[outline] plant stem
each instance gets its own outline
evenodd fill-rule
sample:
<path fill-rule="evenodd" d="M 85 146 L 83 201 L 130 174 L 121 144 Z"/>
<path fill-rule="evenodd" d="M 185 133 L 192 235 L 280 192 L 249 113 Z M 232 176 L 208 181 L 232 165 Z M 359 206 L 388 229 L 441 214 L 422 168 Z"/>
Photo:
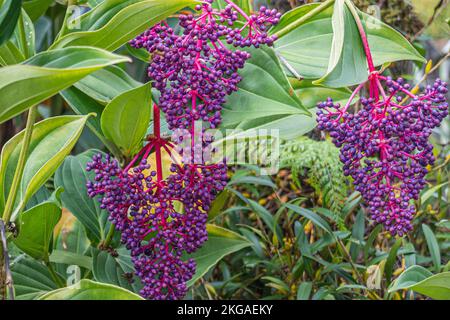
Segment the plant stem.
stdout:
<path fill-rule="evenodd" d="M 115 229 L 115 225 L 112 223 L 111 223 L 107 234 L 105 240 L 99 244 L 99 247 L 103 247 L 103 248 L 107 249 L 111 243 L 112 240 L 114 235 Z"/>
<path fill-rule="evenodd" d="M 15 202 L 22 177 L 26 161 L 29 146 L 31 139 L 34 124 L 36 116 L 36 106 L 33 106 L 29 109 L 28 114 L 27 121 L 21 148 L 17 165 L 11 186 L 5 206 L 2 219 L 2 225 L 6 226 L 10 221 L 14 207 Z M 1 245 L 0 252 L 0 256 L 1 260 L 0 265 L 0 296 L 2 296 L 7 284 L 10 280 L 7 272 L 9 269 L 9 262 L 7 258 L 8 253 L 6 248 Z"/>
<path fill-rule="evenodd" d="M 314 16 L 325 10 L 332 5 L 335 1 L 336 0 L 327 0 L 303 16 L 280 30 L 273 34 L 280 38 L 284 36 L 295 29 Z"/>
<path fill-rule="evenodd" d="M 14 300 L 14 296 L 13 279 L 9 267 L 9 257 L 7 244 L 6 233 L 6 227 L 2 219 L 0 219 L 0 283 L 1 287 L 0 292 L 0 300 L 5 300 L 7 295 L 6 294 L 6 288 L 8 288 L 9 296 L 10 300 Z"/>
<path fill-rule="evenodd" d="M 336 238 L 337 244 L 338 244 L 344 253 L 347 259 L 355 273 L 357 277 L 358 281 L 361 285 L 365 286 L 365 283 L 362 276 L 354 263 L 352 258 L 349 252 L 342 241 L 342 240 L 337 237 Z M 370 289 L 366 289 L 368 293 L 368 295 L 371 299 L 380 300 L 382 299 L 375 293 L 371 290 Z"/>
<path fill-rule="evenodd" d="M 14 175 L 13 180 L 9 194 L 7 200 L 3 214 L 3 220 L 5 224 L 9 223 L 13 210 L 21 179 L 22 177 L 26 161 L 29 146 L 31 139 L 34 124 L 36 117 L 36 106 L 33 106 L 29 109 L 27 121 L 21 148 L 19 158 L 16 169 Z"/>
<path fill-rule="evenodd" d="M 46 265 L 55 284 L 57 284 L 59 288 L 64 288 L 65 286 L 65 285 L 61 279 L 57 274 L 53 268 L 53 267 L 49 261 L 45 261 L 45 265 Z"/>
<path fill-rule="evenodd" d="M 158 185 L 163 180 L 162 169 L 161 147 L 160 123 L 160 110 L 158 105 L 154 104 L 153 108 L 154 128 L 154 134 L 156 138 L 155 149 L 155 153 L 157 170 L 157 179 Z"/>

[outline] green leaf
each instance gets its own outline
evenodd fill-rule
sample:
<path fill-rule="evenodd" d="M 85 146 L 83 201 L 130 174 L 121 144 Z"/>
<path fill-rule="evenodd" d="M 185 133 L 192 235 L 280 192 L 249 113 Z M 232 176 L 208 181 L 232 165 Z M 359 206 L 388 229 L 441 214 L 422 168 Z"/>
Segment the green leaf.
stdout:
<path fill-rule="evenodd" d="M 364 260 L 367 261 L 369 256 L 369 250 L 373 248 L 374 247 L 373 244 L 376 238 L 382 229 L 382 225 L 380 224 L 378 224 L 371 232 L 368 238 L 364 247 Z"/>
<path fill-rule="evenodd" d="M 32 300 L 49 291 L 57 289 L 57 286 L 54 282 L 48 270 L 45 265 L 33 259 L 24 257 L 19 257 L 11 264 L 11 270 L 14 283 L 15 297 L 18 300 Z"/>
<path fill-rule="evenodd" d="M 309 19 L 303 24 L 275 42 L 275 50 L 284 57 L 293 68 L 303 77 L 307 79 L 317 79 L 323 77 L 327 72 L 331 57 L 333 37 L 332 16 L 334 8 L 331 7 Z M 368 40 L 373 56 L 375 65 L 379 66 L 385 63 L 403 60 L 426 61 L 416 50 L 401 34 L 382 22 L 364 13 L 360 13 L 368 35 Z M 314 3 L 301 6 L 284 14 L 278 26 L 270 30 L 272 34 L 290 22 L 298 19 L 321 4 Z M 350 64 L 355 64 L 348 57 L 362 50 L 359 34 L 353 39 L 349 39 L 345 35 L 344 47 L 353 51 L 344 50 L 343 54 L 347 55 L 344 60 Z M 344 81 L 340 81 L 336 78 L 333 82 L 333 87 L 342 87 L 357 83 L 357 79 L 349 78 Z M 367 64 L 358 64 L 359 69 L 358 75 L 366 75 L 364 81 L 367 77 Z M 343 75 L 350 76 L 347 70 L 353 70 L 354 66 L 346 64 L 346 71 Z M 346 28 L 354 28 L 354 21 L 350 26 L 346 25 Z M 333 56 L 333 60 L 340 57 Z M 322 85 L 329 85 L 325 81 Z M 335 36 L 340 37 L 342 33 Z"/>
<path fill-rule="evenodd" d="M 73 46 L 86 45 L 113 51 L 143 32 L 149 27 L 165 19 L 172 14 L 185 7 L 195 4 L 194 0 L 106 0 L 80 18 L 82 31 L 69 33 L 61 37 L 52 45 L 51 49 Z"/>
<path fill-rule="evenodd" d="M 426 269 L 418 265 L 414 265 L 405 270 L 393 283 L 389 289 L 389 292 L 394 292 L 400 290 L 411 290 L 438 300 L 450 300 L 450 272 L 441 273 L 434 275 Z"/>
<path fill-rule="evenodd" d="M 296 213 L 299 214 L 309 220 L 315 225 L 319 227 L 328 233 L 332 235 L 334 235 L 330 226 L 325 220 L 315 213 L 307 209 L 288 203 L 284 205 L 284 206 L 290 210 L 291 210 Z"/>
<path fill-rule="evenodd" d="M 105 238 L 110 224 L 107 220 L 108 214 L 106 210 L 101 210 L 99 202 L 95 199 L 91 199 L 88 195 L 86 185 L 87 181 L 94 178 L 95 173 L 86 171 L 86 164 L 92 160 L 92 156 L 102 152 L 93 150 L 89 150 L 76 156 L 68 156 L 55 175 L 54 182 L 56 187 L 63 187 L 65 191 L 61 196 L 63 207 L 67 208 L 83 225 L 86 228 L 88 237 L 91 241 L 95 245 Z"/>
<path fill-rule="evenodd" d="M 92 269 L 92 264 L 93 260 L 92 257 L 87 256 L 72 252 L 60 250 L 54 250 L 50 256 L 49 259 L 50 262 L 69 265 L 77 265 L 84 268 L 88 269 Z"/>
<path fill-rule="evenodd" d="M 347 102 L 350 97 L 352 92 L 347 88 L 331 88 L 320 86 L 315 85 L 309 80 L 304 80 L 300 81 L 295 79 L 290 81 L 296 93 L 305 107 L 309 109 L 315 108 L 318 102 L 323 101 L 332 96 L 334 102 L 343 105 Z M 355 102 L 357 98 L 355 98 L 354 101 Z"/>
<path fill-rule="evenodd" d="M 326 74 L 320 79 L 314 83 L 331 87 L 335 87 L 358 84 L 364 82 L 368 78 L 367 70 L 367 63 L 359 32 L 355 21 L 349 9 L 343 0 L 339 0 L 335 2 L 332 18 L 333 37 L 330 56 Z"/>
<path fill-rule="evenodd" d="M 97 48 L 81 47 L 73 47 L 65 49 L 44 52 L 37 55 L 26 61 L 21 65 L 8 66 L 0 69 L 0 123 L 5 121 L 21 113 L 31 106 L 39 103 L 54 95 L 55 93 L 68 87 L 90 73 L 109 65 L 121 62 L 128 61 L 128 58 L 111 53 Z"/>
<path fill-rule="evenodd" d="M 46 12 L 49 7 L 53 2 L 53 0 L 25 0 L 23 4 L 23 7 L 32 20 L 33 21 L 35 21 Z"/>
<path fill-rule="evenodd" d="M 17 47 L 11 40 L 8 40 L 7 42 L 0 46 L 0 66 L 4 66 L 16 64 L 20 63 L 25 60 L 25 56 L 22 53 Z"/>
<path fill-rule="evenodd" d="M 436 272 L 439 272 L 441 267 L 441 258 L 439 246 L 436 237 L 431 229 L 426 224 L 422 224 L 422 229 L 424 233 L 428 248 L 429 252 L 430 252 L 434 267 Z"/>
<path fill-rule="evenodd" d="M 48 261 L 49 255 L 52 249 L 51 245 L 53 238 L 53 232 L 56 225 L 59 221 L 61 217 L 61 205 L 59 201 L 59 194 L 64 190 L 60 189 L 56 190 L 53 197 L 46 201 L 20 214 L 18 218 L 19 234 L 14 240 L 15 245 L 25 253 L 38 260 Z"/>
<path fill-rule="evenodd" d="M 89 116 L 61 116 L 57 117 L 49 118 L 35 124 L 33 131 L 21 182 L 19 188 L 17 198 L 17 211 L 22 209 L 33 194 L 50 178 L 73 148 L 81 133 Z M 2 150 L 0 161 L 0 184 L 2 192 L 0 194 L 0 207 L 4 207 L 7 196 L 8 195 L 18 160 L 22 143 L 24 132 L 22 131 L 6 143 Z"/>
<path fill-rule="evenodd" d="M 134 267 L 128 251 L 123 247 L 116 249 L 118 256 L 114 257 L 108 252 L 99 250 L 95 248 L 92 248 L 93 264 L 93 273 L 96 281 L 116 285 L 134 292 L 138 292 L 142 287 L 139 279 L 134 274 Z"/>
<path fill-rule="evenodd" d="M 449 183 L 450 182 L 444 182 L 429 189 L 424 192 L 421 196 L 420 200 L 422 205 L 425 204 L 428 199 L 429 199 L 438 191 L 443 187 Z"/>
<path fill-rule="evenodd" d="M 207 242 L 198 250 L 194 253 L 187 256 L 187 258 L 193 258 L 196 262 L 197 266 L 195 276 L 187 283 L 188 287 L 192 285 L 221 260 L 225 256 L 252 245 L 247 239 L 246 239 L 231 231 L 214 225 L 207 224 L 208 238 Z"/>
<path fill-rule="evenodd" d="M 229 191 L 225 188 L 215 199 L 212 203 L 211 206 L 210 210 L 208 212 L 208 221 L 212 221 L 213 220 L 224 212 L 224 207 L 231 195 Z"/>
<path fill-rule="evenodd" d="M 110 284 L 106 284 L 84 279 L 74 285 L 52 291 L 40 297 L 39 300 L 144 300 L 143 298 L 127 290 Z"/>
<path fill-rule="evenodd" d="M 25 58 L 30 58 L 36 54 L 35 41 L 35 30 L 34 25 L 31 19 L 28 15 L 25 10 L 22 9 L 20 17 L 15 28 L 13 37 L 10 39 L 17 47 L 21 51 Z"/>
<path fill-rule="evenodd" d="M 392 275 L 394 271 L 394 266 L 397 259 L 397 253 L 402 243 L 402 239 L 398 238 L 392 247 L 387 258 L 384 271 L 385 271 L 386 280 L 388 284 L 391 282 Z"/>
<path fill-rule="evenodd" d="M 293 115 L 302 116 L 308 115 L 308 119 L 314 120 L 309 115 L 309 111 L 302 105 L 289 82 L 274 51 L 271 48 L 263 47 L 256 50 L 250 50 L 252 57 L 247 63 L 245 67 L 240 73 L 243 79 L 239 84 L 239 89 L 228 98 L 223 110 L 223 120 L 222 125 L 225 127 L 235 127 L 239 125 L 240 128 L 247 127 L 246 123 L 251 122 L 253 127 L 267 126 L 272 122 L 278 122 L 271 126 L 277 129 L 283 128 L 283 124 L 279 122 L 280 118 L 285 119 Z M 256 126 L 255 121 L 260 121 Z M 298 131 L 298 124 L 296 127 Z"/>
<path fill-rule="evenodd" d="M 22 0 L 4 0 L 0 8 L 0 46 L 4 43 L 10 38 L 13 33 L 19 17 L 21 10 Z"/>
<path fill-rule="evenodd" d="M 412 290 L 438 300 L 450 300 L 450 272 L 444 272 L 432 276 L 416 284 L 409 288 Z"/>
<path fill-rule="evenodd" d="M 102 137 L 103 133 L 101 129 L 100 119 L 104 109 L 104 106 L 99 103 L 78 89 L 73 86 L 69 88 L 60 92 L 60 94 L 68 104 L 75 113 L 79 115 L 84 115 L 94 113 L 98 116 L 94 117 L 90 117 L 87 122 L 89 127 L 97 136 Z"/>
<path fill-rule="evenodd" d="M 297 293 L 297 300 L 309 300 L 310 295 L 312 290 L 312 282 L 302 282 L 298 288 Z"/>
<path fill-rule="evenodd" d="M 143 85 L 139 82 L 130 77 L 122 68 L 112 65 L 99 70 L 86 76 L 78 82 L 74 84 L 75 87 L 98 102 L 104 105 L 110 103 L 112 99 L 125 92 Z"/>
<path fill-rule="evenodd" d="M 126 47 L 127 51 L 134 57 L 146 63 L 149 63 L 151 60 L 151 56 L 149 52 L 144 48 L 142 48 L 138 49 L 133 47 L 128 43 L 127 42 Z"/>
<path fill-rule="evenodd" d="M 126 157 L 133 156 L 140 145 L 146 134 L 149 123 L 152 115 L 151 108 L 152 104 L 151 85 L 147 83 L 137 88 L 125 92 L 116 97 L 107 105 L 102 114 L 101 119 L 101 127 L 104 134 L 108 139 L 115 143 Z"/>

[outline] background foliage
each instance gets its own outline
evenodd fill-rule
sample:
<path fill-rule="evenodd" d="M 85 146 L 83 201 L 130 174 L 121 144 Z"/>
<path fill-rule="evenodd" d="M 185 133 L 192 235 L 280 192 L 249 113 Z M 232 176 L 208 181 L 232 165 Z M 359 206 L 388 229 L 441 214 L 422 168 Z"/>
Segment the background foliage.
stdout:
<path fill-rule="evenodd" d="M 291 24 L 317 8 L 320 4 L 294 0 L 250 1 L 239 0 L 240 5 L 250 12 L 254 6 L 266 4 L 288 12 L 272 33 L 288 31 L 277 42 L 274 49 L 258 49 L 242 73 L 241 89 L 229 98 L 224 109 L 223 128 L 258 129 L 280 129 L 282 141 L 279 173 L 271 176 L 260 176 L 258 166 L 243 165 L 230 168 L 231 179 L 225 191 L 219 195 L 209 215 L 209 241 L 193 256 L 198 265 L 187 299 L 450 299 L 449 218 L 450 123 L 448 118 L 432 137 L 437 160 L 427 177 L 429 184 L 417 204 L 418 211 L 413 232 L 403 238 L 395 239 L 368 220 L 359 196 L 342 173 L 337 149 L 315 129 L 314 108 L 316 102 L 331 96 L 339 102 L 350 97 L 350 87 L 365 77 L 366 67 L 362 49 L 345 5 L 339 13 L 332 5 L 293 29 Z M 26 132 L 26 110 L 35 105 L 38 122 L 34 125 L 17 199 L 12 205 L 12 224 L 7 225 L 8 246 L 16 299 L 139 299 L 140 282 L 134 276 L 129 254 L 120 244 L 118 234 L 112 231 L 105 211 L 100 209 L 98 202 L 87 197 L 85 183 L 90 174 L 84 168 L 94 152 L 110 152 L 123 163 L 130 158 L 152 127 L 149 100 L 158 98 L 150 88 L 146 74 L 147 53 L 126 46 L 128 41 L 162 18 L 175 25 L 177 13 L 193 4 L 194 0 L 90 0 L 84 1 L 22 0 L 2 0 L 0 11 L 0 140 L 2 147 L 0 173 L 0 212 L 5 210 Z M 384 65 L 392 75 L 428 82 L 438 76 L 448 81 L 448 52 L 449 48 L 448 1 L 385 1 L 377 8 L 378 1 L 360 0 L 354 2 L 361 9 L 377 65 Z M 74 29 L 73 13 L 83 15 L 80 24 Z M 376 13 L 383 23 L 372 23 L 370 15 Z M 130 126 L 138 128 L 133 132 L 125 129 Z M 69 5 L 79 5 L 77 12 Z"/>

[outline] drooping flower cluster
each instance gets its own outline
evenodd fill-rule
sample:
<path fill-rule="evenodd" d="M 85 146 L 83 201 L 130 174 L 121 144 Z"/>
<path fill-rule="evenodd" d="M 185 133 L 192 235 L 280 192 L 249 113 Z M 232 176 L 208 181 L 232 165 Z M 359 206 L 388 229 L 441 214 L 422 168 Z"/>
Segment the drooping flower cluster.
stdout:
<path fill-rule="evenodd" d="M 186 165 L 182 167 L 173 163 L 170 170 L 172 174 L 164 180 L 158 178 L 158 172 L 151 168 L 146 159 L 142 160 L 138 166 L 122 171 L 116 159 L 112 159 L 107 155 L 104 159 L 101 154 L 94 156 L 92 163 L 88 163 L 87 170 L 96 172 L 95 180 L 88 182 L 88 192 L 91 198 L 101 194 L 101 208 L 110 211 L 110 220 L 122 234 L 122 241 L 131 253 L 136 272 L 144 285 L 141 295 L 155 299 L 181 299 L 187 292 L 186 283 L 195 273 L 195 262 L 191 259 L 183 262 L 182 257 L 183 252 L 192 253 L 207 240 L 206 224 L 209 207 L 216 194 L 223 190 L 227 180 L 227 169 L 224 163 L 206 166 Z"/>
<path fill-rule="evenodd" d="M 221 122 L 221 112 L 226 96 L 237 90 L 237 85 L 241 79 L 238 72 L 250 57 L 250 53 L 235 49 L 239 47 L 258 47 L 263 44 L 271 45 L 276 38 L 267 34 L 266 30 L 268 26 L 277 24 L 281 15 L 274 10 L 270 10 L 262 7 L 259 13 L 249 16 L 233 3 L 227 0 L 229 4 L 222 10 L 214 9 L 211 4 L 214 0 L 209 0 L 195 8 L 200 12 L 198 16 L 191 14 L 179 16 L 180 25 L 184 30 L 180 36 L 164 22 L 153 27 L 130 43 L 135 48 L 145 48 L 152 54 L 152 60 L 148 70 L 149 77 L 155 80 L 155 86 L 161 93 L 159 104 L 165 114 L 170 129 L 191 127 L 192 121 L 201 120 L 209 123 L 211 128 L 216 128 Z M 244 25 L 237 23 L 240 14 L 246 21 Z"/>
<path fill-rule="evenodd" d="M 197 7 L 198 15 L 179 15 L 180 25 L 184 31 L 179 35 L 164 22 L 153 27 L 131 42 L 132 47 L 147 49 L 153 56 L 148 71 L 156 89 L 160 91 L 159 103 L 153 107 L 154 134 L 148 138 L 148 143 L 123 170 L 116 161 L 109 156 L 96 155 L 87 166 L 87 170 L 95 173 L 95 178 L 87 183 L 89 197 L 97 197 L 101 204 L 101 208 L 109 211 L 111 221 L 121 233 L 122 242 L 130 250 L 135 269 L 144 286 L 140 294 L 149 299 L 182 299 L 187 291 L 186 283 L 194 274 L 196 265 L 193 259 L 183 259 L 183 254 L 195 252 L 207 239 L 206 223 L 208 210 L 216 195 L 223 190 L 227 182 L 227 168 L 225 163 L 213 163 L 205 157 L 203 151 L 211 148 L 212 139 L 203 131 L 196 133 L 195 121 L 205 121 L 210 128 L 216 128 L 221 122 L 221 109 L 227 95 L 237 90 L 237 85 L 241 79 L 237 72 L 250 57 L 249 53 L 236 49 L 240 47 L 271 45 L 275 39 L 266 34 L 267 27 L 278 22 L 280 15 L 275 11 L 264 8 L 257 14 L 249 16 L 229 0 L 225 0 L 229 5 L 221 11 L 212 8 L 212 0 L 207 0 Z M 160 108 L 164 112 L 169 128 L 175 132 L 172 143 L 162 138 L 160 132 Z M 172 156 L 173 161 L 168 176 L 163 176 L 161 152 L 165 152 Z M 233 28 L 241 15 L 246 22 L 238 28 Z M 155 167 L 150 166 L 149 158 L 153 150 L 155 159 Z M 184 136 L 187 130 L 189 137 Z"/>
<path fill-rule="evenodd" d="M 359 85 L 345 107 L 341 107 L 330 99 L 318 104 L 318 127 L 329 132 L 335 145 L 340 148 L 340 158 L 344 165 L 344 173 L 352 177 L 357 190 L 361 193 L 371 214 L 371 218 L 378 223 L 382 223 L 391 234 L 402 236 L 413 228 L 411 222 L 415 212 L 413 200 L 418 198 L 425 185 L 426 166 L 434 163 L 433 146 L 428 140 L 433 128 L 437 127 L 448 114 L 448 104 L 446 100 L 447 84 L 437 79 L 433 86 L 427 86 L 423 94 L 415 95 L 409 91 L 410 86 L 401 79 L 395 81 L 373 72 L 370 78 L 371 99 L 361 98 L 363 108 L 355 114 L 346 112 L 354 97 L 364 84 Z M 385 88 L 381 85 L 382 80 L 385 84 Z"/>

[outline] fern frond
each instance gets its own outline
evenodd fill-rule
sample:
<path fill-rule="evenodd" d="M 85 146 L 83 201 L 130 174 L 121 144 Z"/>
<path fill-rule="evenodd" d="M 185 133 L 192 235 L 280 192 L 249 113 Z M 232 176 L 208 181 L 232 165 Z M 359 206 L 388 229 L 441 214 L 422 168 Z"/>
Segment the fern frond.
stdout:
<path fill-rule="evenodd" d="M 282 167 L 291 169 L 294 182 L 299 185 L 298 175 L 301 170 L 308 170 L 309 182 L 314 189 L 322 205 L 334 213 L 336 221 L 340 224 L 342 219 L 340 215 L 346 199 L 348 190 L 347 178 L 344 176 L 339 158 L 339 151 L 330 141 L 316 141 L 306 137 L 302 137 L 287 142 L 282 145 L 280 161 Z"/>

